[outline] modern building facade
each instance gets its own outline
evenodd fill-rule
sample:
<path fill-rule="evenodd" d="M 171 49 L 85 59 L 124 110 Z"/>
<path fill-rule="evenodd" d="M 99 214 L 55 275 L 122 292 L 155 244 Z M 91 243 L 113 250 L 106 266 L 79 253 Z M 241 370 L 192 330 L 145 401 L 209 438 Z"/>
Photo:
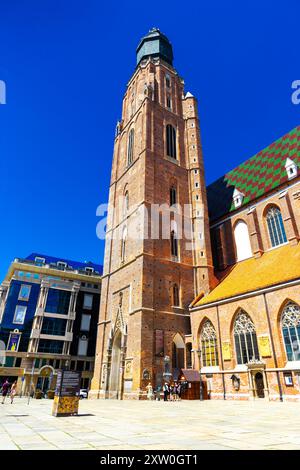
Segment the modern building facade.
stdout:
<path fill-rule="evenodd" d="M 0 382 L 7 378 L 11 381 L 17 380 L 18 393 L 26 394 L 31 389 L 40 389 L 46 391 L 55 387 L 57 370 L 65 367 L 82 372 L 82 388 L 89 388 L 94 366 L 97 323 L 99 310 L 102 267 L 91 262 L 82 263 L 34 253 L 24 259 L 14 259 L 0 288 L 0 339 L 5 350 L 5 362 L 0 368 Z"/>
<path fill-rule="evenodd" d="M 145 394 L 145 387 L 151 381 L 154 388 L 162 384 L 167 362 L 175 379 L 179 369 L 193 368 L 201 373 L 206 396 L 212 399 L 245 399 L 300 400 L 300 270 L 299 266 L 300 194 L 299 168 L 300 162 L 300 127 L 295 129 L 206 188 L 196 99 L 189 93 L 184 93 L 184 83 L 173 66 L 173 53 L 171 43 L 159 30 L 155 29 L 142 39 L 137 49 L 137 67 L 127 86 L 123 101 L 122 116 L 116 130 L 110 187 L 106 245 L 94 376 L 90 398 L 142 398 Z M 166 236 L 163 223 L 156 234 L 153 216 L 148 217 L 154 206 L 158 206 L 159 222 L 164 211 L 170 213 Z M 178 213 L 190 230 L 179 232 Z M 186 212 L 181 209 L 186 206 L 190 209 Z"/>

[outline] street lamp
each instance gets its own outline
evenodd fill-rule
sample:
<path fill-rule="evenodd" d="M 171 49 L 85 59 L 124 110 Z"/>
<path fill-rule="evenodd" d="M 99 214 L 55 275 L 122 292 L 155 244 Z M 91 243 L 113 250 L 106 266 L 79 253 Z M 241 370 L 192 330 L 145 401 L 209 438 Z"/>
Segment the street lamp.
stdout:
<path fill-rule="evenodd" d="M 200 389 L 200 401 L 202 401 L 204 400 L 203 391 L 202 374 L 201 373 L 201 356 L 202 352 L 201 349 L 197 349 L 196 352 L 198 356 L 199 366 L 199 371 Z"/>

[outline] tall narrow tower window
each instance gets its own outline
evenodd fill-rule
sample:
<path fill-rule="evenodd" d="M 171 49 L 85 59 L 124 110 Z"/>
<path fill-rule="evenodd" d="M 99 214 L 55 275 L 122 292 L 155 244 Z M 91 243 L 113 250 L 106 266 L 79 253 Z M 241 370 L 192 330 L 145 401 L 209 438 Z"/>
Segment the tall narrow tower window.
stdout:
<path fill-rule="evenodd" d="M 167 74 L 166 73 L 165 79 L 166 87 L 169 88 L 171 87 L 171 83 L 170 76 Z"/>
<path fill-rule="evenodd" d="M 131 129 L 130 134 L 129 132 L 128 143 L 127 160 L 127 164 L 129 165 L 131 164 L 133 160 L 134 146 L 134 129 Z"/>
<path fill-rule="evenodd" d="M 180 306 L 179 291 L 178 285 L 176 284 L 174 284 L 173 287 L 173 306 Z"/>
<path fill-rule="evenodd" d="M 171 254 L 172 256 L 177 258 L 178 256 L 178 242 L 175 231 L 173 230 L 171 233 L 170 241 L 171 243 Z"/>
<path fill-rule="evenodd" d="M 168 124 L 166 127 L 166 132 L 167 156 L 168 156 L 175 159 L 177 158 L 176 147 L 176 131 L 174 127 L 172 125 Z"/>
<path fill-rule="evenodd" d="M 121 261 L 124 262 L 126 253 L 126 245 L 127 231 L 126 226 L 123 230 L 121 244 Z"/>
<path fill-rule="evenodd" d="M 126 215 L 129 209 L 129 194 L 127 189 L 124 196 L 123 214 L 123 216 L 127 216 Z"/>
<path fill-rule="evenodd" d="M 177 192 L 175 187 L 173 185 L 170 189 L 170 206 L 172 206 L 176 204 L 177 202 Z"/>
<path fill-rule="evenodd" d="M 171 97 L 168 93 L 166 100 L 166 104 L 168 109 L 171 110 L 172 108 Z"/>

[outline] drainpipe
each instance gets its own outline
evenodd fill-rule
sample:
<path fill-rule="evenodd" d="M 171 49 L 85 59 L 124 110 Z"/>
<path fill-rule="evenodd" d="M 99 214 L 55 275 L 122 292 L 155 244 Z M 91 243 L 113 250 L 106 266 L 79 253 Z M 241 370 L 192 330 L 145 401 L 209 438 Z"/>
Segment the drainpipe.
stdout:
<path fill-rule="evenodd" d="M 221 364 L 223 372 L 221 375 L 222 375 L 223 393 L 223 399 L 226 400 L 226 393 L 225 380 L 224 367 L 223 354 L 222 349 L 221 334 L 220 325 L 219 312 L 219 308 L 220 307 L 216 306 L 217 312 L 217 318 L 219 335 L 220 351 Z"/>
<path fill-rule="evenodd" d="M 275 349 L 274 341 L 271 326 L 269 310 L 265 293 L 263 293 L 263 294 L 265 309 L 267 317 L 268 324 L 270 335 L 272 351 L 274 359 L 274 361 L 276 369 L 278 369 L 278 364 Z M 280 397 L 280 401 L 283 402 L 283 397 L 281 384 L 280 379 L 280 374 L 278 370 L 276 370 L 276 373 L 279 391 Z"/>

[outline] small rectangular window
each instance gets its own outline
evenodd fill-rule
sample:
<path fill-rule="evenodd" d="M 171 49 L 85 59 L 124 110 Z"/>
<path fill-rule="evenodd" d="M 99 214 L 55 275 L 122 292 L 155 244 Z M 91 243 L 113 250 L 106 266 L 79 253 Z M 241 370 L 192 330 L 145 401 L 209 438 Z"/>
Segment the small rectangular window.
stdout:
<path fill-rule="evenodd" d="M 167 74 L 165 77 L 165 79 L 166 87 L 169 88 L 171 87 L 171 83 L 170 76 Z"/>
<path fill-rule="evenodd" d="M 63 270 L 67 267 L 67 263 L 60 261 L 58 263 L 57 261 L 57 266 L 58 268 Z"/>
<path fill-rule="evenodd" d="M 28 301 L 30 295 L 31 287 L 30 285 L 24 284 L 25 285 L 21 285 L 19 293 L 18 300 L 27 301 Z"/>
<path fill-rule="evenodd" d="M 26 314 L 27 307 L 25 306 L 17 305 L 15 311 L 15 313 L 13 323 L 18 324 L 24 324 L 24 322 Z"/>
<path fill-rule="evenodd" d="M 89 331 L 90 329 L 91 315 L 83 314 L 82 313 L 81 322 L 80 330 L 83 331 Z"/>
<path fill-rule="evenodd" d="M 38 265 L 44 265 L 45 263 L 45 258 L 39 257 L 35 257 L 35 263 Z"/>
<path fill-rule="evenodd" d="M 199 187 L 199 183 L 197 182 L 195 182 L 195 187 L 198 188 Z"/>
<path fill-rule="evenodd" d="M 83 307 L 85 309 L 90 309 L 88 310 L 92 309 L 93 299 L 93 295 L 91 294 L 84 294 L 84 298 Z"/>
<path fill-rule="evenodd" d="M 93 273 L 94 273 L 94 268 L 90 267 L 85 267 L 85 272 L 90 275 Z"/>

